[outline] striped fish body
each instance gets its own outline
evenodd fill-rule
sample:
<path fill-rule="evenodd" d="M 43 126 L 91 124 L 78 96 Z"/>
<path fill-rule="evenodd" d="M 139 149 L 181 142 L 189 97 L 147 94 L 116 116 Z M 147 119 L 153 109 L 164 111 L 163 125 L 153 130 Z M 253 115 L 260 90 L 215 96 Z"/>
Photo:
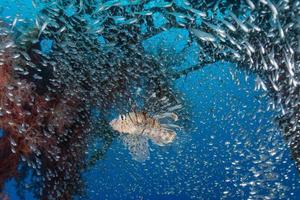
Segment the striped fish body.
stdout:
<path fill-rule="evenodd" d="M 164 127 L 160 124 L 159 120 L 151 117 L 146 113 L 144 112 L 131 112 L 125 115 L 120 115 L 119 118 L 113 120 L 110 124 L 114 130 L 118 131 L 119 133 L 123 133 L 131 135 L 143 135 L 149 137 L 154 142 L 157 144 L 162 145 L 170 143 L 175 139 L 176 133 L 172 130 Z"/>
<path fill-rule="evenodd" d="M 121 115 L 117 118 L 111 121 L 110 124 L 113 129 L 121 134 L 123 139 L 124 144 L 127 146 L 132 156 L 135 160 L 142 161 L 146 160 L 149 156 L 148 139 L 150 139 L 156 144 L 162 146 L 173 142 L 176 136 L 176 132 L 166 127 L 161 125 L 159 120 L 157 118 L 151 117 L 145 112 L 131 112 L 124 115 Z"/>

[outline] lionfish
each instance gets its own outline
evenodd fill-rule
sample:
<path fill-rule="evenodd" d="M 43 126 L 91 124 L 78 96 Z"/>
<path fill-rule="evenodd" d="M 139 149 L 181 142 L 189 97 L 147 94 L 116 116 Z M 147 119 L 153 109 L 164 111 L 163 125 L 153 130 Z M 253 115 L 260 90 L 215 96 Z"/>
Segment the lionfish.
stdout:
<path fill-rule="evenodd" d="M 165 113 L 157 115 L 151 116 L 145 112 L 137 112 L 133 111 L 123 115 L 119 115 L 119 117 L 111 121 L 110 124 L 113 129 L 121 134 L 123 142 L 128 149 L 133 159 L 137 161 L 142 162 L 148 159 L 150 155 L 149 151 L 149 147 L 148 140 L 150 139 L 155 144 L 162 146 L 172 143 L 176 137 L 176 132 L 172 129 L 177 128 L 181 128 L 174 124 L 162 124 L 160 120 L 164 118 L 168 118 L 174 121 L 178 121 L 178 116 L 174 113 Z"/>

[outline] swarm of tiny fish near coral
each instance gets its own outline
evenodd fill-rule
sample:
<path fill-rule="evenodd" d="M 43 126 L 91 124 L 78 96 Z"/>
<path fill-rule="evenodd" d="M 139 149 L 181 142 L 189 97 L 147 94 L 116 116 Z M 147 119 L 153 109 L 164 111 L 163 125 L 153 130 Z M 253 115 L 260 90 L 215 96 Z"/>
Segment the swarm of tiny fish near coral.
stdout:
<path fill-rule="evenodd" d="M 62 49 L 63 45 L 57 47 L 53 53 L 51 60 L 40 51 L 38 42 L 32 38 L 24 38 L 18 44 L 12 39 L 4 40 L 2 46 L 5 57 L 2 72 L 2 85 L 0 95 L 3 114 L 0 119 L 1 127 L 4 131 L 4 135 L 0 139 L 0 164 L 0 183 L 2 192 L 6 180 L 14 178 L 20 183 L 26 178 L 21 175 L 27 173 L 28 168 L 24 167 L 19 170 L 19 166 L 27 165 L 33 172 L 33 182 L 29 188 L 33 190 L 36 197 L 40 199 L 72 199 L 75 194 L 82 194 L 84 186 L 80 173 L 87 167 L 85 154 L 87 147 L 87 142 L 90 136 L 90 111 L 91 105 L 98 105 L 105 113 L 112 105 L 120 103 L 120 99 L 125 99 L 131 94 L 125 86 L 139 81 L 141 78 L 148 78 L 149 84 L 158 92 L 158 96 L 163 96 L 169 91 L 168 86 L 161 84 L 163 77 L 157 78 L 161 73 L 158 68 L 153 68 L 156 64 L 153 59 L 147 57 L 143 58 L 127 60 L 118 59 L 116 66 L 123 65 L 120 69 L 104 66 L 98 70 L 95 76 L 99 79 L 91 78 L 90 74 L 95 66 L 92 65 L 82 71 L 76 67 L 92 59 L 77 57 L 68 49 Z M 166 132 L 170 136 L 163 141 L 169 142 L 175 138 L 175 132 L 171 131 L 171 127 L 161 127 L 159 133 Z M 93 46 L 85 49 L 71 47 L 86 54 L 94 53 Z M 114 137 L 110 134 L 105 138 L 102 131 L 99 135 L 109 141 Z M 79 38 L 77 42 L 84 45 L 86 38 Z M 156 132 L 149 131 L 149 135 L 154 134 L 152 138 L 156 138 Z M 146 73 L 151 69 L 153 73 L 150 77 Z M 142 67 L 145 71 L 139 70 L 136 66 Z M 171 114 L 173 118 L 177 120 L 176 114 Z M 105 80 L 101 79 L 104 70 Z M 160 137 L 156 142 L 161 145 Z M 101 84 L 98 83 L 97 79 L 102 80 Z M 95 88 L 97 93 L 90 91 Z M 97 161 L 102 158 L 96 156 Z M 64 73 L 70 74 L 67 78 Z M 55 64 L 56 58 L 59 65 Z M 164 116 L 156 116 L 157 119 Z M 65 52 L 62 59 L 62 52 Z M 106 78 L 110 76 L 112 80 Z"/>
<path fill-rule="evenodd" d="M 206 63 L 224 60 L 238 63 L 242 67 L 247 66 L 247 70 L 258 74 L 257 88 L 261 88 L 274 95 L 273 107 L 278 103 L 283 114 L 279 121 L 295 159 L 299 166 L 299 108 L 299 21 L 299 1 L 279 1 L 276 5 L 269 0 L 253 2 L 248 0 L 233 4 L 223 1 L 201 1 L 185 2 L 181 8 L 172 2 L 160 3 L 147 10 L 141 10 L 143 6 L 128 5 L 133 9 L 123 9 L 126 5 L 111 0 L 97 5 L 92 1 L 73 1 L 78 9 L 75 17 L 66 17 L 62 8 L 69 5 L 70 1 L 53 1 L 36 22 L 38 29 L 36 37 L 20 44 L 28 48 L 20 54 L 12 51 L 15 45 L 13 40 L 5 36 L 2 40 L 0 83 L 2 84 L 1 97 L 3 101 L 4 115 L 1 119 L 5 134 L 0 140 L 1 145 L 0 162 L 0 184 L 3 188 L 4 181 L 18 175 L 17 166 L 22 159 L 38 173 L 38 191 L 40 199 L 70 199 L 79 192 L 81 181 L 80 173 L 83 166 L 86 137 L 89 126 L 88 113 L 88 105 L 93 103 L 107 109 L 119 96 L 126 100 L 126 85 L 130 85 L 130 80 L 136 79 L 143 70 L 153 76 L 155 69 L 143 64 L 148 62 L 137 47 L 139 42 L 171 27 L 187 28 L 191 34 L 191 38 L 203 47 L 204 54 L 199 55 Z M 50 35 L 59 45 L 48 63 L 34 58 L 43 56 L 35 47 L 32 52 L 26 42 L 42 37 L 45 33 Z M 118 46 L 112 52 L 110 48 L 104 57 L 101 50 L 94 44 L 95 38 L 91 37 L 92 28 L 87 26 L 81 14 L 86 12 L 96 19 L 95 24 L 101 24 L 104 15 L 106 28 L 100 27 L 94 33 L 103 33 L 110 46 Z M 41 63 L 43 73 L 47 73 L 49 63 L 55 72 L 55 87 L 46 92 L 42 91 L 40 82 L 42 75 L 36 65 Z M 169 23 L 164 26 L 155 29 L 151 15 L 158 10 L 167 11 L 162 13 Z M 128 24 L 119 26 L 109 16 L 113 16 L 117 13 L 126 15 Z M 180 71 L 173 76 L 177 78 L 204 67 L 200 65 Z M 21 63 L 15 64 L 17 57 L 21 57 L 32 73 L 17 67 Z M 138 23 L 145 23 L 150 26 L 146 34 L 142 33 Z M 12 68 L 23 74 L 25 78 L 16 77 Z M 92 91 L 96 91 L 90 101 L 85 101 Z M 134 128 L 140 129 L 140 123 L 133 123 Z M 199 16 L 203 19 L 203 23 L 196 23 Z M 81 93 L 78 89 L 84 89 L 87 93 Z M 219 11 L 212 14 L 206 10 Z M 155 89 L 163 92 L 162 86 Z M 126 134 L 134 132 L 129 128 Z M 125 113 L 124 118 L 133 114 Z M 153 119 L 155 114 L 146 116 Z M 213 58 L 209 62 L 203 58 Z M 161 132 L 148 131 L 156 134 Z M 232 8 L 228 13 L 227 7 Z M 118 57 L 124 53 L 125 57 Z M 142 160 L 146 157 L 142 153 Z M 155 78 L 160 80 L 166 77 Z M 174 18 L 183 20 L 179 22 Z M 17 18 L 13 23 L 17 23 Z M 148 135 L 144 142 L 148 140 Z M 171 141 L 173 137 L 166 141 Z"/>
<path fill-rule="evenodd" d="M 47 95 L 39 95 L 36 91 L 36 84 L 29 79 L 21 78 L 15 73 L 14 67 L 21 64 L 26 61 L 19 58 L 19 53 L 13 41 L 8 33 L 0 38 L 1 49 L 0 56 L 1 61 L 0 66 L 0 126 L 4 133 L 0 140 L 0 191 L 2 191 L 6 180 L 13 178 L 20 179 L 22 173 L 18 170 L 20 165 L 26 164 L 33 169 L 33 174 L 36 175 L 35 181 L 41 185 L 35 189 L 40 199 L 70 199 L 72 195 L 80 190 L 80 171 L 84 165 L 84 146 L 85 140 L 84 133 L 86 132 L 88 124 L 84 117 L 88 114 L 85 109 L 77 110 L 78 105 L 82 103 L 79 99 L 67 97 L 63 94 L 51 93 L 47 93 Z M 5 194 L 1 194 L 2 199 L 10 198 Z M 73 162 L 73 167 L 68 164 Z M 72 133 L 72 136 L 68 132 Z"/>

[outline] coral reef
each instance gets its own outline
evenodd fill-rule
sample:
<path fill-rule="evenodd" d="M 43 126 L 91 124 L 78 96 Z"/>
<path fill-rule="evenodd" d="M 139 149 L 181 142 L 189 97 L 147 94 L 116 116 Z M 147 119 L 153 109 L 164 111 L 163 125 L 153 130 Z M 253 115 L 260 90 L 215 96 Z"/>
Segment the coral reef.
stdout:
<path fill-rule="evenodd" d="M 65 94 L 49 93 L 41 95 L 36 92 L 36 88 L 37 84 L 29 79 L 21 78 L 14 72 L 16 71 L 12 68 L 25 61 L 15 58 L 19 57 L 17 50 L 14 49 L 13 41 L 6 37 L 1 39 L 1 43 L 4 49 L 1 49 L 0 84 L 0 126 L 4 133 L 0 140 L 0 190 L 3 190 L 4 184 L 8 179 L 19 177 L 18 167 L 22 162 L 26 162 L 34 171 L 37 176 L 36 183 L 41 185 L 36 192 L 41 199 L 70 199 L 74 191 L 79 190 L 78 184 L 80 184 L 80 170 L 83 168 L 85 147 L 85 134 L 88 129 L 87 117 L 88 112 L 85 108 L 79 109 L 78 108 L 82 102 L 79 98 L 65 96 Z M 6 199 L 9 197 L 2 193 L 1 199 Z"/>

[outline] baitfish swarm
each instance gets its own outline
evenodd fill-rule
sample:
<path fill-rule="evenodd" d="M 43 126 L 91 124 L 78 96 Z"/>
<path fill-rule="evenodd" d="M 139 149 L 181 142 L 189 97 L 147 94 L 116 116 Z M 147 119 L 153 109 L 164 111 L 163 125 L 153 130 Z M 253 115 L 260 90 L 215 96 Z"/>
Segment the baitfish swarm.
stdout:
<path fill-rule="evenodd" d="M 146 112 L 131 112 L 124 115 L 120 115 L 117 119 L 112 120 L 110 123 L 113 129 L 124 135 L 123 140 L 125 144 L 128 148 L 134 160 L 140 161 L 144 161 L 149 158 L 149 154 L 148 139 L 150 139 L 156 144 L 162 146 L 173 142 L 176 136 L 176 132 L 171 129 L 172 124 L 161 124 L 159 120 L 159 116 L 150 117 Z M 164 117 L 170 116 L 176 122 L 178 118 L 175 113 L 164 113 Z"/>
<path fill-rule="evenodd" d="M 298 168 L 300 169 L 300 20 L 300 2 L 296 0 L 266 0 L 216 1 L 212 0 L 152 1 L 134 0 L 136 1 L 58 0 L 39 1 L 33 0 L 32 5 L 40 11 L 30 22 L 19 16 L 14 17 L 8 16 L 0 21 L 0 125 L 4 132 L 0 140 L 0 193 L 4 188 L 4 183 L 9 179 L 18 177 L 21 197 L 23 183 L 29 170 L 33 170 L 33 193 L 39 199 L 57 199 L 68 200 L 84 193 L 84 184 L 80 173 L 103 158 L 116 136 L 110 129 L 109 121 L 105 117 L 114 107 L 121 113 L 126 113 L 124 106 L 138 95 L 146 104 L 148 113 L 169 113 L 168 108 L 182 103 L 184 99 L 174 91 L 172 83 L 218 61 L 228 61 L 236 64 L 237 68 L 257 77 L 255 89 L 263 89 L 270 98 L 268 109 L 279 111 L 275 119 Z M 128 113 L 111 124 L 120 134 L 124 134 L 124 142 L 129 147 L 134 158 L 143 160 L 148 157 L 148 138 L 160 144 L 173 140 L 175 133 L 164 127 L 154 132 L 149 120 L 162 127 L 161 123 L 155 121 L 155 117 L 138 112 L 138 117 L 133 120 L 128 120 L 135 113 Z M 167 64 L 174 60 L 167 56 L 163 46 L 157 56 L 150 56 L 143 44 L 147 40 L 174 29 L 184 31 L 188 38 L 187 47 L 197 46 L 201 50 L 197 51 L 198 64 L 181 70 L 174 69 Z M 103 141 L 103 148 L 95 149 L 91 161 L 85 154 L 89 146 L 95 139 Z M 103 115 L 94 122 L 91 110 L 99 110 Z M 258 191 L 251 191 L 248 199 L 261 199 Z M 44 41 L 51 41 L 54 45 L 47 51 L 43 50 Z M 157 16 L 164 21 L 157 24 L 154 17 Z M 261 155 L 262 159 L 254 162 L 261 163 L 266 157 Z M 143 88 L 140 94 L 133 88 Z M 273 190 L 269 198 L 276 198 Z M 7 198 L 6 194 L 0 194 L 0 198 Z M 261 174 L 252 169 L 257 177 Z M 116 125 L 125 122 L 125 127 Z M 165 141 L 162 132 L 168 135 Z M 138 120 L 144 116 L 143 124 Z M 184 34 L 177 38 L 179 43 Z M 249 181 L 251 186 L 256 184 Z"/>

